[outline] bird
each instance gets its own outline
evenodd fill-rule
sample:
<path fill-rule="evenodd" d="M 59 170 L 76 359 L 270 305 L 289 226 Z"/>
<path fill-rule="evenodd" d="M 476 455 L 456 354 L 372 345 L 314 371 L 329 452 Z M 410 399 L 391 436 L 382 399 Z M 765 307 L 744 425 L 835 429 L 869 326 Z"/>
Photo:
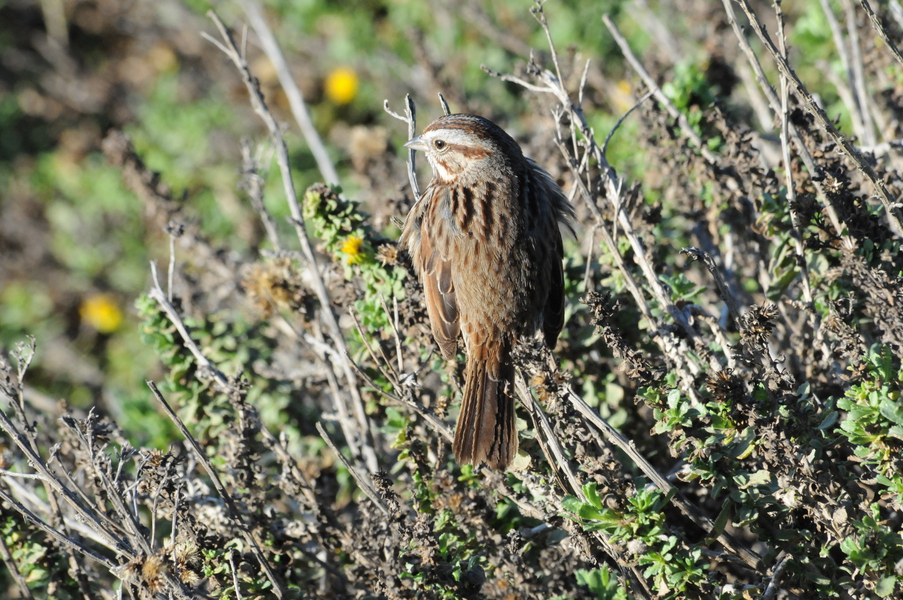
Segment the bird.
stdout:
<path fill-rule="evenodd" d="M 483 117 L 470 114 L 448 114 L 434 121 L 404 146 L 425 153 L 434 176 L 405 219 L 398 245 L 407 250 L 422 284 L 432 334 L 444 358 L 454 360 L 462 336 L 466 353 L 463 394 L 452 449 L 459 464 L 487 464 L 490 468 L 506 470 L 519 450 L 516 426 L 512 350 L 520 336 L 541 336 L 553 350 L 564 323 L 565 293 L 561 223 L 570 229 L 575 211 L 562 190 L 545 170 L 524 155 L 518 143 L 498 125 Z"/>

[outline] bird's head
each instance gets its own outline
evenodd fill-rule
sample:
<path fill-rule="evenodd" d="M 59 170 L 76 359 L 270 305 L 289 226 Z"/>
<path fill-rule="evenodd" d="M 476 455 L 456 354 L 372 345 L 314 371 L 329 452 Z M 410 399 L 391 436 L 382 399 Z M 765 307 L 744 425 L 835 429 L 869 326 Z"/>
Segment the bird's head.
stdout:
<path fill-rule="evenodd" d="M 441 117 L 425 128 L 422 134 L 408 141 L 404 147 L 425 152 L 435 176 L 441 180 L 449 182 L 457 179 L 483 176 L 489 169 L 510 171 L 511 165 L 522 158 L 522 153 L 517 143 L 502 129 L 490 121 L 480 116 L 465 114 L 455 114 Z"/>

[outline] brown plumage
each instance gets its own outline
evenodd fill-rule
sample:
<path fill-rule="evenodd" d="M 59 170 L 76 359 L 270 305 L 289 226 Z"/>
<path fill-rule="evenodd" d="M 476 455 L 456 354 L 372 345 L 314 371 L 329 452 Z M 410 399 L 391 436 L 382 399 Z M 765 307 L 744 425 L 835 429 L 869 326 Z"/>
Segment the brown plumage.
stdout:
<path fill-rule="evenodd" d="M 565 301 L 562 265 L 563 252 L 559 224 L 573 217 L 573 209 L 551 177 L 530 159 L 524 157 L 518 144 L 497 125 L 479 116 L 460 114 L 439 118 L 405 146 L 425 152 L 435 176 L 406 219 L 400 243 L 409 250 L 424 287 L 433 336 L 447 360 L 456 356 L 458 334 L 463 335 L 468 357 L 465 372 L 465 385 L 453 448 L 457 460 L 465 465 L 485 462 L 495 468 L 507 468 L 518 449 L 514 404 L 512 348 L 519 335 L 532 335 L 541 330 L 548 346 L 554 348 L 563 325 Z"/>

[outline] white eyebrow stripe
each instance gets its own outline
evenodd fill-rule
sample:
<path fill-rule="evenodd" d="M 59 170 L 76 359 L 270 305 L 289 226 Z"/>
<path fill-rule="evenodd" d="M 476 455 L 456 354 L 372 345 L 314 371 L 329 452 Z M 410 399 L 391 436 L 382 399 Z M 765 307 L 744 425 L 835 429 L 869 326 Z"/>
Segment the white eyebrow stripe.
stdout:
<path fill-rule="evenodd" d="M 473 137 L 465 132 L 458 129 L 440 129 L 427 132 L 424 136 L 427 142 L 431 143 L 436 139 L 442 139 L 450 144 L 468 146 L 472 146 Z"/>

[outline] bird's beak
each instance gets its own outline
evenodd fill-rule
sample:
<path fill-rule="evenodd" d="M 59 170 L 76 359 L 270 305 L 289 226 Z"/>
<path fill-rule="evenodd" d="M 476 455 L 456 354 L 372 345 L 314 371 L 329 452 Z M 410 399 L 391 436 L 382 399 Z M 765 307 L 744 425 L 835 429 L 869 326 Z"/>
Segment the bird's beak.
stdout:
<path fill-rule="evenodd" d="M 403 145 L 407 148 L 414 150 L 426 151 L 427 149 L 426 143 L 422 140 L 420 136 L 418 136 L 411 139 Z"/>

